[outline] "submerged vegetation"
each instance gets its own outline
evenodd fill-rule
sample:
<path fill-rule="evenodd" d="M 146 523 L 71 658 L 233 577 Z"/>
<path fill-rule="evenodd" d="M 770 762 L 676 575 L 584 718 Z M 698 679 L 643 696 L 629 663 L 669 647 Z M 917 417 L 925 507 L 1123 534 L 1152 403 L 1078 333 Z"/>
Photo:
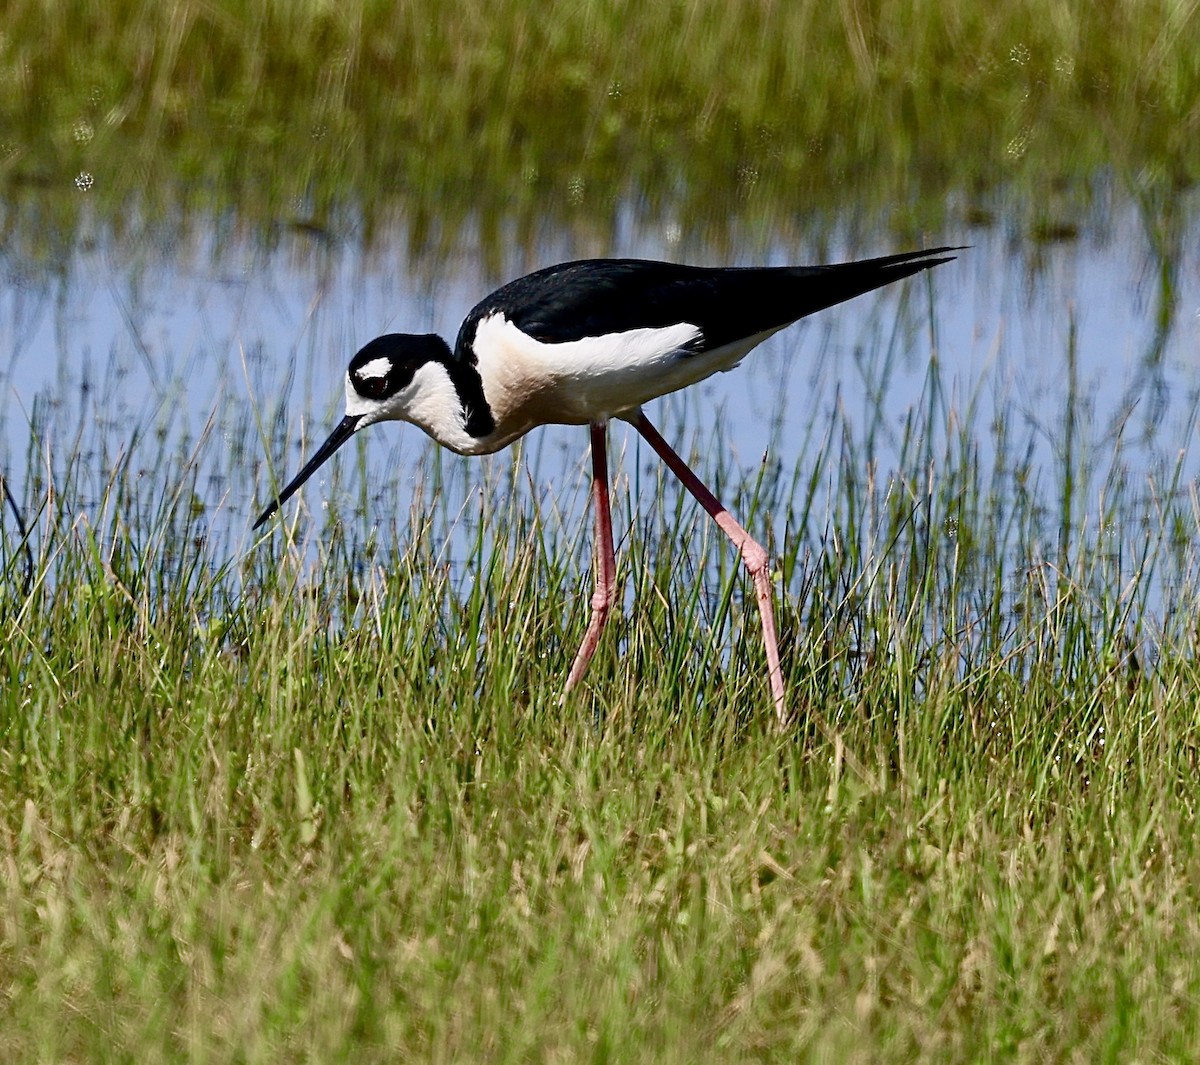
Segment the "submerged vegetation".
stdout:
<path fill-rule="evenodd" d="M 0 38 L 0 168 L 5 237 L 38 242 L 49 255 L 89 217 L 119 234 L 147 219 L 214 218 L 266 235 L 280 223 L 345 234 L 370 247 L 401 218 L 412 254 L 437 257 L 454 248 L 466 229 L 494 260 L 514 238 L 526 249 L 568 231 L 603 247 L 631 208 L 639 222 L 670 226 L 696 244 L 822 234 L 833 220 L 874 231 L 882 221 L 907 235 L 995 218 L 1002 204 L 1033 240 L 1066 238 L 1089 225 L 1097 179 L 1107 176 L 1156 214 L 1200 176 L 1200 22 L 1194 5 L 1166 0 L 1024 0 L 1003 4 L 963 3 L 677 0 L 649 5 L 617 0 L 495 4 L 476 1 L 331 4 L 314 0 L 174 0 L 168 3 L 7 1 Z"/>

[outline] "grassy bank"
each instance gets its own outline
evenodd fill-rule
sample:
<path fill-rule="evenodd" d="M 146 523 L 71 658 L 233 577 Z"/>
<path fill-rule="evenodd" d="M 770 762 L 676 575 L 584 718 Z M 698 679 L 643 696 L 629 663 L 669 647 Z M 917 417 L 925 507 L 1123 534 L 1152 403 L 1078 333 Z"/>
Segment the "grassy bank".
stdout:
<path fill-rule="evenodd" d="M 685 241 L 721 245 L 825 233 L 834 213 L 852 230 L 884 221 L 907 236 L 1002 216 L 1026 238 L 1059 240 L 1089 226 L 1106 181 L 1139 200 L 1160 226 L 1175 191 L 1200 177 L 1200 19 L 1191 5 L 1151 0 L 939 4 L 691 0 L 646 6 L 610 0 L 550 4 L 260 2 L 68 3 L 9 0 L 0 37 L 0 173 L 6 238 L 50 257 L 94 223 L 121 233 L 162 216 L 215 218 L 269 237 L 282 224 L 374 245 L 378 233 L 402 217 L 411 253 L 437 259 L 470 231 L 491 257 L 514 239 L 528 249 L 549 233 L 607 247 L 629 211 L 637 220 L 674 227 Z"/>
<path fill-rule="evenodd" d="M 752 596 L 722 540 L 644 453 L 627 454 L 614 492 L 624 600 L 578 697 L 561 709 L 557 695 L 586 620 L 588 532 L 584 467 L 541 496 L 521 454 L 485 465 L 414 453 L 414 431 L 385 465 L 399 485 L 370 484 L 348 456 L 256 544 L 240 544 L 245 494 L 265 453 L 281 455 L 328 410 L 329 380 L 254 378 L 253 359 L 298 360 L 326 334 L 238 324 L 228 347 L 199 299 L 195 334 L 180 351 L 126 314 L 138 359 L 102 375 L 103 331 L 29 354 L 62 364 L 57 393 L 6 401 L 31 440 L 11 507 L 0 510 L 0 1061 L 293 1061 L 1188 1060 L 1200 1040 L 1200 899 L 1197 500 L 1186 439 L 1133 443 L 1134 402 L 1102 427 L 1068 335 L 1062 423 L 1023 408 L 986 375 L 969 395 L 930 351 L 925 389 L 902 422 L 884 399 L 910 324 L 856 334 L 842 368 L 867 380 L 858 421 L 830 399 L 758 469 L 739 466 L 707 411 L 703 439 L 670 433 L 751 530 L 774 529 L 782 652 L 795 723 L 775 732 Z M 0 21 L 0 266 L 14 294 L 44 265 L 87 290 L 197 247 L 272 245 L 284 230 L 381 255 L 484 260 L 625 248 L 654 227 L 680 256 L 748 257 L 771 241 L 893 244 L 881 227 L 924 235 L 1001 223 L 1023 249 L 1106 226 L 1108 197 L 1134 196 L 1156 252 L 1163 338 L 1178 312 L 1187 188 L 1200 172 L 1200 32 L 1193 6 L 1163 2 L 966 4 L 818 3 L 551 4 L 47 3 L 12 0 Z M 180 380 L 147 416 L 122 375 L 161 373 L 211 349 L 229 370 L 213 420 L 195 442 Z M 250 257 L 216 258 L 221 278 L 258 268 Z M 94 239 L 104 252 L 79 268 L 69 249 Z M 421 470 L 411 507 L 393 505 Z"/>
<path fill-rule="evenodd" d="M 0 623 L 0 1052 L 5 1061 L 534 1060 L 1184 1060 L 1200 1039 L 1200 837 L 1195 828 L 1200 720 L 1196 708 L 1194 503 L 1170 478 L 1125 483 L 1119 455 L 1088 479 L 1071 466 L 1031 478 L 1014 425 L 980 426 L 943 410 L 933 369 L 926 408 L 910 418 L 893 481 L 872 479 L 873 444 L 836 423 L 801 448 L 794 483 L 773 466 L 742 484 L 712 458 L 696 458 L 754 529 L 764 513 L 789 516 L 779 557 L 783 656 L 797 719 L 788 735 L 774 733 L 751 594 L 696 510 L 632 455 L 616 494 L 629 603 L 599 652 L 582 696 L 560 710 L 556 694 L 584 622 L 586 528 L 507 488 L 503 463 L 477 496 L 431 481 L 407 514 L 359 539 L 368 522 L 299 523 L 232 559 L 208 542 L 205 514 L 189 505 L 197 455 L 161 458 L 148 485 L 135 448 L 84 515 L 36 487 L 21 502 L 34 529 L 34 587 L 22 591 L 22 554 L 6 514 Z M 483 530 L 449 566 L 441 549 L 460 513 Z M 997 459 L 981 464 L 977 442 L 987 438 Z M 65 456 L 60 481 L 85 463 Z"/>

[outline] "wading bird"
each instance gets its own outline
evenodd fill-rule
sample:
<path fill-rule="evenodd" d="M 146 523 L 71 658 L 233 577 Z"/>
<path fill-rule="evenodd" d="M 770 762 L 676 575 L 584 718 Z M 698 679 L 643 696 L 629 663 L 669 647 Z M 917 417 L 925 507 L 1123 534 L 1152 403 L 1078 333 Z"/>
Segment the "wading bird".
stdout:
<path fill-rule="evenodd" d="M 773 702 L 779 724 L 786 724 L 787 712 L 774 617 L 767 553 L 721 504 L 647 419 L 640 405 L 734 367 L 759 343 L 800 318 L 949 260 L 955 248 L 945 247 L 841 264 L 810 267 L 709 268 L 627 259 L 577 261 L 545 268 L 508 283 L 480 302 L 463 321 L 453 350 L 439 335 L 388 334 L 370 341 L 351 359 L 345 380 L 346 414 L 327 440 L 255 522 L 256 530 L 343 444 L 364 427 L 385 420 L 409 421 L 458 455 L 496 453 L 538 425 L 573 424 L 590 426 L 595 515 L 594 582 L 590 621 L 566 680 L 563 698 L 579 683 L 594 653 L 615 597 L 615 560 L 611 522 L 606 447 L 607 422 L 614 417 L 632 424 L 739 550 L 753 580 L 761 619 Z"/>

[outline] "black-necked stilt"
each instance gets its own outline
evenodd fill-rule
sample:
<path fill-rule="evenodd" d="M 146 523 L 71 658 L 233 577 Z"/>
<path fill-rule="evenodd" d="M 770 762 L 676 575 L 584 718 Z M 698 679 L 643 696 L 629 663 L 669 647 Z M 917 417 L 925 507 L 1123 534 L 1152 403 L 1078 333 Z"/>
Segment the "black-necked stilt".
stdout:
<path fill-rule="evenodd" d="M 418 426 L 439 443 L 464 456 L 496 452 L 540 424 L 590 425 L 595 511 L 595 586 L 588 628 L 568 674 L 563 698 L 578 684 L 593 655 L 615 598 L 615 567 L 606 460 L 606 425 L 611 417 L 631 422 L 740 551 L 755 584 L 776 714 L 781 724 L 788 717 L 773 612 L 767 553 L 730 514 L 653 427 L 640 408 L 643 403 L 736 366 L 750 350 L 777 331 L 807 315 L 949 260 L 956 248 L 945 247 L 835 265 L 811 267 L 705 268 L 637 260 L 584 260 L 546 268 L 508 283 L 480 302 L 465 318 L 453 349 L 438 335 L 389 334 L 372 340 L 351 359 L 346 378 L 346 414 L 325 443 L 254 523 L 257 529 L 355 432 L 377 421 L 405 420 Z"/>

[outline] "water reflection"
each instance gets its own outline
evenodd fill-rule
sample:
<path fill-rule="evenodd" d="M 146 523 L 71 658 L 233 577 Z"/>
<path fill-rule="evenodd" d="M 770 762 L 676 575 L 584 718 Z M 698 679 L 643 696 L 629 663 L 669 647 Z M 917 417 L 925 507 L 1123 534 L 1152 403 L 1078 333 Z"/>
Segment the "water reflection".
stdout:
<path fill-rule="evenodd" d="M 1103 489 L 1115 475 L 1148 508 L 1151 482 L 1185 492 L 1199 472 L 1190 445 L 1200 385 L 1200 283 L 1193 265 L 1147 240 L 1141 211 L 1127 205 L 1083 238 L 1027 248 L 995 228 L 937 237 L 975 245 L 932 276 L 838 307 L 772 338 L 734 374 L 722 375 L 651 409 L 683 448 L 699 445 L 701 468 L 728 462 L 751 479 L 765 454 L 792 484 L 835 438 L 850 442 L 862 475 L 883 486 L 918 432 L 933 459 L 962 431 L 984 470 L 1002 462 L 1052 502 L 1069 490 L 1075 528 L 1100 519 Z M 325 235 L 291 228 L 267 247 L 215 231 L 199 242 L 129 250 L 103 240 L 77 250 L 51 271 L 38 272 L 10 254 L 1 262 L 0 343 L 11 354 L 0 370 L 0 460 L 27 506 L 77 451 L 84 460 L 71 477 L 72 507 L 84 510 L 101 496 L 115 463 L 130 461 L 162 477 L 162 455 L 187 456 L 207 431 L 221 443 L 200 449 L 196 491 L 212 536 L 232 554 L 250 548 L 249 522 L 270 491 L 340 416 L 345 361 L 365 340 L 385 331 L 435 331 L 452 337 L 463 314 L 499 280 L 470 250 L 454 260 L 409 267 L 404 252 L 367 257 Z M 586 433 L 579 428 L 549 427 L 528 437 L 516 473 L 507 454 L 482 462 L 438 453 L 415 428 L 393 424 L 363 439 L 360 465 L 351 448 L 303 490 L 304 504 L 318 518 L 330 507 L 363 530 L 403 520 L 412 491 L 434 485 L 440 506 L 468 514 L 474 490 L 529 492 L 571 528 L 586 506 Z M 807 531 L 786 510 L 770 513 L 776 535 L 824 535 L 813 515 L 832 513 L 839 486 L 828 477 L 813 489 Z M 629 226 L 618 253 L 684 259 L 666 233 Z M 546 247 L 541 261 L 513 264 L 510 274 L 580 253 L 574 246 Z M 773 247 L 759 262 L 810 261 L 804 249 Z M 883 241 L 869 247 L 834 247 L 831 259 L 892 249 Z M 617 426 L 613 452 L 636 451 L 635 441 Z M 626 456 L 623 475 L 636 479 L 639 460 Z M 398 231 L 387 245 L 406 249 L 408 235 Z"/>

